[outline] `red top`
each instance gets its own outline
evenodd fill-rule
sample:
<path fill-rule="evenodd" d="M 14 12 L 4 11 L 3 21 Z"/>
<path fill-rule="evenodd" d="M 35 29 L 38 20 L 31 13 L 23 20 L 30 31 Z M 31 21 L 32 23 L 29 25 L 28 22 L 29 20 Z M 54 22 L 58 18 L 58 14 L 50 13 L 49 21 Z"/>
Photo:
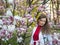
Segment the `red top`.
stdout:
<path fill-rule="evenodd" d="M 41 26 L 37 26 L 36 30 L 33 36 L 33 40 L 35 41 L 39 40 L 39 35 L 41 28 Z M 36 42 L 34 42 L 34 45 L 36 45 Z"/>

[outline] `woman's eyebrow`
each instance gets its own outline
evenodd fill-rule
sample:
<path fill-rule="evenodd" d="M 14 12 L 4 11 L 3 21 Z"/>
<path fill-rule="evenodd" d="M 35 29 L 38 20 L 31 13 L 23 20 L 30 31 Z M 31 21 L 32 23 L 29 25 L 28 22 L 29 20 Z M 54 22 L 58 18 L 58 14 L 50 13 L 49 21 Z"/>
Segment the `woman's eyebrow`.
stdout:
<path fill-rule="evenodd" d="M 42 21 L 46 21 L 47 20 L 43 20 L 39 19 Z"/>

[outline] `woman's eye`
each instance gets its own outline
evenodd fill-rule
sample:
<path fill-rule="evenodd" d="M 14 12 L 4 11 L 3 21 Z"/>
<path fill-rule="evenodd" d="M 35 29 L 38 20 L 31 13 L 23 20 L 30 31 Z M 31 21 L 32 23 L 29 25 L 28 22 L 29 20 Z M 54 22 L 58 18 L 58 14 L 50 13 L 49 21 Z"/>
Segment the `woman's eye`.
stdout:
<path fill-rule="evenodd" d="M 47 21 L 41 20 L 39 20 L 45 22 Z"/>

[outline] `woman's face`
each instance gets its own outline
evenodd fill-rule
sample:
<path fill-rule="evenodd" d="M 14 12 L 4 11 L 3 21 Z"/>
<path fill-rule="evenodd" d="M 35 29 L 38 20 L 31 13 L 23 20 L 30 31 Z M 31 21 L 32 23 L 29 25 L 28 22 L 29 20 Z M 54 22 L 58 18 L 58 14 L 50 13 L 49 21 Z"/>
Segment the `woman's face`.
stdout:
<path fill-rule="evenodd" d="M 43 26 L 44 26 L 45 22 L 46 22 L 46 18 L 42 18 L 38 20 L 38 25 Z"/>

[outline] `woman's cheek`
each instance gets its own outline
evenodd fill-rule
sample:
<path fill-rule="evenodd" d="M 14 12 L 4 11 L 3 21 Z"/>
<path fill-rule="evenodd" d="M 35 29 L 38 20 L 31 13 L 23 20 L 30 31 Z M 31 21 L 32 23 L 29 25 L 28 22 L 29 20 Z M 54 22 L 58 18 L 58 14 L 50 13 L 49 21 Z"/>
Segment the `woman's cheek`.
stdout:
<path fill-rule="evenodd" d="M 41 24 L 42 27 L 45 23 L 46 22 L 44 22 L 39 23 Z"/>

